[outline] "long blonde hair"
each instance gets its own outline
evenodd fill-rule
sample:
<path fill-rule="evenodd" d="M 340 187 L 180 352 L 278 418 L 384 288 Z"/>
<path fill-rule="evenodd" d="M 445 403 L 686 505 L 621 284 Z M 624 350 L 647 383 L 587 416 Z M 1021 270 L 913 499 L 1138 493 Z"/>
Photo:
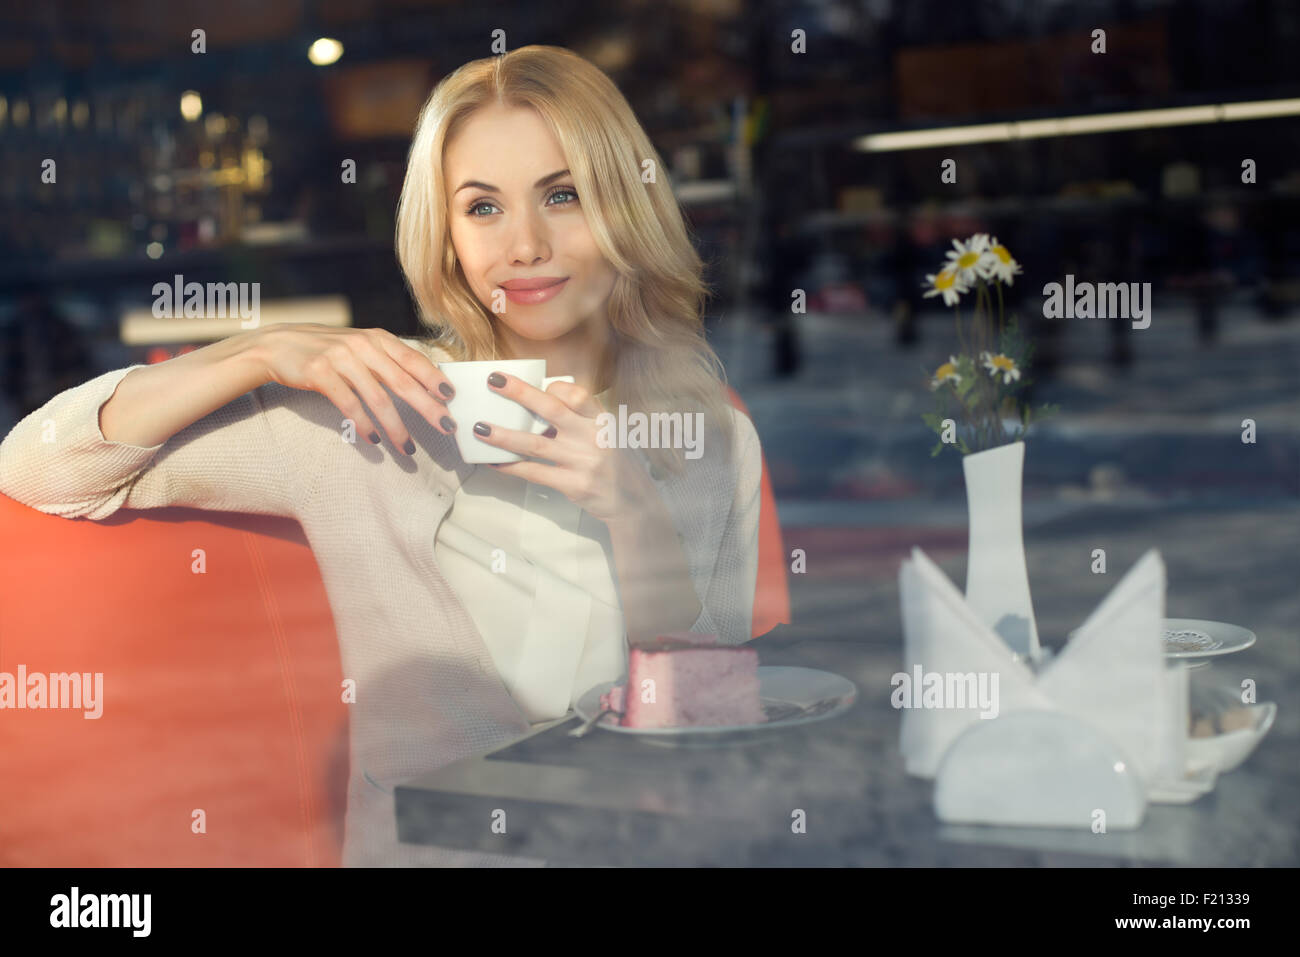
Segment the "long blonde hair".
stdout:
<path fill-rule="evenodd" d="M 594 241 L 617 275 L 607 306 L 613 359 L 609 385 L 614 408 L 624 403 L 630 411 L 700 411 L 713 426 L 730 461 L 733 425 L 723 366 L 705 336 L 701 313 L 710 290 L 664 166 L 627 102 L 610 78 L 582 57 L 560 47 L 533 45 L 465 64 L 438 83 L 421 110 L 411 147 L 396 219 L 396 253 L 423 325 L 432 332 L 430 341 L 460 360 L 503 358 L 495 322 L 468 285 L 450 237 L 443 158 L 446 145 L 477 109 L 493 104 L 534 109 L 554 133 L 568 162 Z M 685 458 L 682 449 L 645 449 L 657 472 L 682 473 Z M 653 182 L 642 182 L 646 170 L 653 171 Z"/>

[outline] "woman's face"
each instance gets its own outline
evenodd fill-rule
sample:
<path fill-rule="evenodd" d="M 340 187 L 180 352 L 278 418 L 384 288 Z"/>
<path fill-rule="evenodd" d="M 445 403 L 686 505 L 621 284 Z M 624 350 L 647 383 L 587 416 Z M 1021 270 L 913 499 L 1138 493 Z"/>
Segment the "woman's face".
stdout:
<path fill-rule="evenodd" d="M 519 340 L 550 341 L 574 334 L 603 341 L 606 330 L 605 307 L 617 275 L 595 245 L 559 143 L 535 110 L 504 107 L 495 104 L 477 111 L 461 128 L 445 150 L 443 170 L 448 189 L 450 234 L 458 261 L 475 296 L 504 326 L 505 339 L 517 347 Z M 508 292 L 502 285 L 531 279 L 565 280 L 544 293 Z"/>

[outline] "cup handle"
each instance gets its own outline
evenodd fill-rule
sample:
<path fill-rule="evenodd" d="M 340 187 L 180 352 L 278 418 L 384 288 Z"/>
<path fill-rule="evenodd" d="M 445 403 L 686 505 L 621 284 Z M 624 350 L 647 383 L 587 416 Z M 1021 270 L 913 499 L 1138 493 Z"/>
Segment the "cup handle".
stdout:
<path fill-rule="evenodd" d="M 574 383 L 576 379 L 571 375 L 562 375 L 564 376 L 545 377 L 542 382 L 541 390 L 545 392 L 551 383 L 559 381 Z M 534 434 L 540 434 L 552 425 L 544 419 L 534 413 L 533 415 L 534 421 L 531 430 Z"/>

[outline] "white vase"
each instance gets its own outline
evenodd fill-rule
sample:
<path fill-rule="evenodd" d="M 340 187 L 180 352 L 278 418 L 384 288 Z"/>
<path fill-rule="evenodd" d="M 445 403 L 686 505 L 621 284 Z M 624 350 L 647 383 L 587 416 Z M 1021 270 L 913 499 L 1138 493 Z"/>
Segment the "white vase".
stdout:
<path fill-rule="evenodd" d="M 1019 441 L 964 456 L 963 462 L 969 513 L 969 535 L 967 577 L 965 595 L 967 603 L 982 621 L 999 634 L 1014 654 L 1028 663 L 1037 664 L 1043 659 L 1031 599 L 1023 542 L 1022 501 L 1024 442 Z"/>

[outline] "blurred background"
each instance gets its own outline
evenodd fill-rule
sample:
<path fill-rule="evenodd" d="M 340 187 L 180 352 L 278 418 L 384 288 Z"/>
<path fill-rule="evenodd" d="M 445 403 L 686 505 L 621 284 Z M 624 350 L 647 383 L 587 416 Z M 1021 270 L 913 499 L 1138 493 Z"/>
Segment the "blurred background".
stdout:
<path fill-rule="evenodd" d="M 1268 377 L 1295 369 L 1294 329 L 1300 286 L 1300 123 L 1293 105 L 1274 117 L 960 145 L 941 142 L 948 126 L 1283 99 L 1300 95 L 1292 52 L 1300 38 L 1300 7 L 1261 0 L 1086 2 L 743 2 L 735 0 L 538 5 L 361 0 L 155 4 L 129 0 L 110 6 L 75 1 L 7 6 L 0 28 L 0 431 L 68 386 L 130 361 L 158 361 L 229 332 L 204 324 L 148 321 L 153 283 L 183 272 L 187 281 L 260 281 L 262 303 L 299 310 L 294 317 L 418 332 L 393 252 L 394 214 L 414 117 L 434 83 L 459 64 L 488 54 L 492 29 L 506 29 L 508 46 L 554 43 L 584 54 L 616 80 L 667 162 L 710 271 L 709 330 L 775 455 L 771 465 L 778 495 L 791 501 L 912 499 L 952 490 L 956 472 L 917 467 L 923 375 L 945 360 L 952 313 L 920 293 L 952 241 L 980 230 L 997 235 L 1025 267 L 1009 302 L 1036 342 L 1029 400 L 1058 402 L 1075 425 L 1112 411 L 1131 429 L 1134 413 L 1221 414 L 1287 412 L 1287 394 L 1268 396 Z M 1118 450 L 1098 478 L 1071 461 L 1049 476 L 1029 462 L 1029 483 L 1144 482 L 1158 492 L 1207 480 L 1277 495 L 1296 492 L 1292 449 L 1264 467 L 1211 460 L 1147 474 Z M 1137 333 L 1125 321 L 1042 320 L 1041 288 L 1071 272 L 1080 280 L 1151 282 L 1157 306 L 1152 328 Z M 939 145 L 870 145 L 870 133 L 936 130 Z M 819 429 L 780 412 L 791 400 L 813 405 Z M 791 311 L 793 289 L 806 291 L 807 313 Z M 57 158 L 56 182 L 42 180 L 44 159 Z M 940 180 L 943 160 L 956 161 L 955 183 Z M 1255 160 L 1255 183 L 1243 183 L 1243 160 Z M 1105 30 L 1106 53 L 1093 52 L 1096 29 Z M 355 182 L 342 182 L 344 161 L 355 161 Z M 195 53 L 194 29 L 203 29 L 206 53 Z"/>
<path fill-rule="evenodd" d="M 235 331 L 233 326 L 151 317 L 154 282 L 260 282 L 263 321 L 307 320 L 421 333 L 393 253 L 394 216 L 416 113 L 438 79 L 467 61 L 490 55 L 493 30 L 504 30 L 509 49 L 534 43 L 566 46 L 604 69 L 624 93 L 665 161 L 709 271 L 708 332 L 761 435 L 787 548 L 806 551 L 807 573 L 790 575 L 794 631 L 872 643 L 856 680 L 885 685 L 901 651 L 897 566 L 916 544 L 963 583 L 968 509 L 959 454 L 931 455 L 929 376 L 956 348 L 952 310 L 921 293 L 953 241 L 984 231 L 999 238 L 1023 266 L 1005 303 L 1035 345 L 1024 399 L 1062 411 L 1029 431 L 1024 474 L 1025 537 L 1040 635 L 1057 646 L 1145 550 L 1159 547 L 1169 568 L 1168 615 L 1232 622 L 1257 631 L 1260 643 L 1232 666 L 1290 690 L 1300 686 L 1300 602 L 1294 590 L 1300 485 L 1300 119 L 1300 4 L 1278 0 L 934 0 L 486 2 L 395 0 L 228 0 L 222 3 L 55 1 L 6 5 L 0 16 L 0 434 L 60 391 L 132 362 L 157 362 Z M 1078 281 L 1151 283 L 1151 326 L 1137 331 L 1126 319 L 1044 319 L 1044 286 L 1072 274 Z M 1088 135 L 1005 136 L 965 143 L 951 128 L 1096 114 L 1115 121 Z M 1293 774 L 1300 710 L 1287 689 L 1273 737 L 1253 764 L 1259 774 Z M 1204 106 L 1175 125 L 1153 125 L 1134 112 Z M 1089 574 L 1092 547 L 1108 548 L 1111 576 Z M 1256 423 L 1257 443 L 1240 441 L 1244 418 Z M 44 159 L 57 158 L 57 181 L 42 181 Z M 194 53 L 193 30 L 205 30 L 205 53 Z M 955 182 L 941 178 L 944 160 L 955 160 Z"/>
<path fill-rule="evenodd" d="M 729 0 L 535 4 L 343 0 L 157 4 L 128 0 L 9 5 L 0 17 L 0 434 L 58 392 L 128 362 L 157 362 L 234 331 L 232 323 L 158 320 L 149 313 L 155 281 L 260 282 L 264 321 L 295 319 L 420 332 L 393 253 L 394 216 L 415 117 L 434 83 L 463 62 L 490 54 L 492 30 L 505 29 L 507 45 L 558 44 L 588 57 L 615 79 L 668 164 L 715 289 L 706 316 L 711 338 L 759 428 L 784 525 L 843 536 L 846 527 L 965 521 L 958 453 L 930 458 L 928 377 L 955 347 L 952 310 L 921 294 L 954 238 L 993 233 L 1024 265 L 1006 304 L 1034 341 L 1026 401 L 1059 403 L 1062 413 L 1034 428 L 1024 473 L 1027 525 L 1094 503 L 1296 499 L 1300 469 L 1295 373 L 1300 361 L 1300 91 L 1300 4 L 1254 0 L 945 3 L 934 0 L 785 3 Z M 1080 281 L 1151 283 L 1152 325 L 1137 331 L 1124 319 L 1043 319 L 1043 286 L 1072 274 Z M 1072 135 L 953 144 L 951 127 L 1103 113 L 1124 122 L 1135 110 L 1211 106 L 1188 122 Z M 1249 455 L 1222 453 L 1248 415 L 1267 438 Z M 1223 122 L 1213 107 L 1275 101 L 1261 118 Z M 955 161 L 955 183 L 940 176 L 946 159 Z M 806 293 L 806 311 L 792 309 L 794 290 Z M 47 157 L 57 159 L 55 182 L 42 172 Z M 873 135 L 913 131 L 911 142 Z"/>

